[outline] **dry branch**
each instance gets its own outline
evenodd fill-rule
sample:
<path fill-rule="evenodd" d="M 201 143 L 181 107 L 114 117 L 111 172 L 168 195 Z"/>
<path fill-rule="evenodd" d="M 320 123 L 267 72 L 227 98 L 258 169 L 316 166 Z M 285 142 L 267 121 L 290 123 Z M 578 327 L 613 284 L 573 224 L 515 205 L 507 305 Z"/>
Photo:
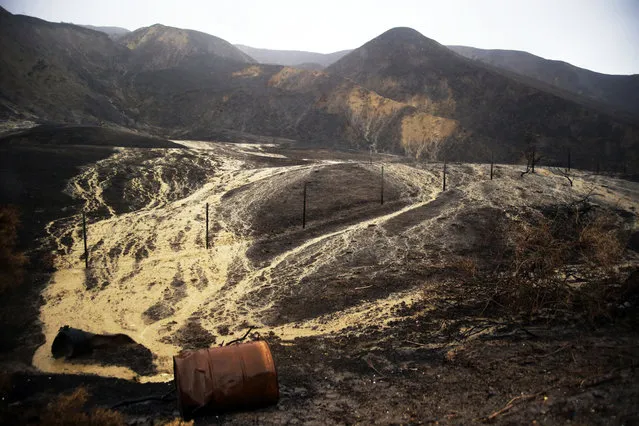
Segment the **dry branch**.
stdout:
<path fill-rule="evenodd" d="M 253 326 L 251 326 L 241 338 L 235 339 L 226 344 L 226 346 L 228 346 L 234 343 L 238 343 L 241 342 L 246 339 L 246 338 L 249 334 L 255 327 Z"/>
<path fill-rule="evenodd" d="M 569 172 L 568 170 L 564 170 L 560 169 L 556 168 L 558 169 L 552 169 L 550 170 L 554 173 L 553 174 L 561 176 L 567 179 L 568 180 L 571 187 L 573 186 L 573 179 L 570 177 Z"/>
<path fill-rule="evenodd" d="M 367 289 L 373 287 L 372 285 L 367 285 L 369 286 L 365 286 L 353 288 L 353 290 L 360 290 Z"/>
<path fill-rule="evenodd" d="M 366 359 L 366 361 L 367 365 L 381 377 L 385 378 L 386 376 L 376 369 L 371 360 L 370 359 Z"/>
<path fill-rule="evenodd" d="M 557 387 L 555 386 L 533 394 L 523 395 L 518 396 L 513 398 L 502 408 L 485 417 L 477 419 L 476 420 L 487 422 L 491 422 L 499 416 L 507 412 L 517 405 L 540 396 Z"/>

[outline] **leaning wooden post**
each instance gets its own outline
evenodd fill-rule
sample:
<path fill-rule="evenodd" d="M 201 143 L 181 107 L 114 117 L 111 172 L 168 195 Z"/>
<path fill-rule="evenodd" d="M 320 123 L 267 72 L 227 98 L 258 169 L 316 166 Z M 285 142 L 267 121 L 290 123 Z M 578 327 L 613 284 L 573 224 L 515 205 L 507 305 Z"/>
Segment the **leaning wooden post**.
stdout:
<path fill-rule="evenodd" d="M 443 168 L 443 191 L 446 191 L 446 177 L 447 165 L 447 161 L 445 158 Z"/>
<path fill-rule="evenodd" d="M 303 214 L 302 221 L 303 229 L 305 228 L 306 222 L 306 210 L 307 190 L 307 182 L 304 182 L 303 195 Z"/>
<path fill-rule="evenodd" d="M 493 176 L 494 160 L 494 153 L 491 152 L 491 156 L 490 173 L 490 180 L 493 180 Z"/>
<path fill-rule="evenodd" d="M 381 169 L 381 199 L 380 197 L 381 205 L 385 204 L 384 203 L 384 167 L 382 164 Z"/>
<path fill-rule="evenodd" d="M 537 148 L 533 145 L 532 149 L 531 168 L 531 172 L 534 173 L 535 173 L 536 149 Z"/>
<path fill-rule="evenodd" d="M 86 219 L 86 214 L 84 212 L 82 213 L 83 229 L 84 251 L 85 257 L 85 269 L 88 269 L 88 264 L 89 258 L 87 244 L 87 240 Z"/>
<path fill-rule="evenodd" d="M 209 249 L 209 205 L 210 204 L 206 203 L 206 220 L 205 218 L 206 222 L 205 243 L 205 248 L 208 249 Z"/>

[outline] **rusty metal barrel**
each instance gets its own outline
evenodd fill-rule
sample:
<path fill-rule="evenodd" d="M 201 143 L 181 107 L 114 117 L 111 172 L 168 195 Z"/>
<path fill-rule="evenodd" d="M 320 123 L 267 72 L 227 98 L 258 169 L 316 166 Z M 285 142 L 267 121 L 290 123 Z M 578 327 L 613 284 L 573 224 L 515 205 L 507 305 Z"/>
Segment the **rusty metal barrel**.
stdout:
<path fill-rule="evenodd" d="M 268 344 L 264 340 L 227 346 L 184 352 L 174 357 L 174 375 L 180 413 L 186 418 L 190 418 L 197 414 L 207 412 L 220 412 L 233 410 L 254 408 L 276 404 L 279 398 L 279 390 L 277 374 L 273 358 Z"/>
<path fill-rule="evenodd" d="M 52 355 L 56 358 L 62 358 L 60 357 L 70 358 L 90 352 L 92 349 L 92 339 L 94 338 L 95 334 L 67 326 L 65 326 L 60 328 L 52 344 Z"/>

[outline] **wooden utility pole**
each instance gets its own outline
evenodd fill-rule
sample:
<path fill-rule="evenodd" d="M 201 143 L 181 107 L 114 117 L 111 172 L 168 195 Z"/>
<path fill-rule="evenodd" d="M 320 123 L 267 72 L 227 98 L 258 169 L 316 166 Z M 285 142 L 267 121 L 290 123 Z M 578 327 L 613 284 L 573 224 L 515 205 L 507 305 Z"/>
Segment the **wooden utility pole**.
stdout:
<path fill-rule="evenodd" d="M 490 180 L 493 180 L 493 176 L 494 160 L 494 154 L 495 153 L 491 152 L 491 156 L 490 173 Z"/>
<path fill-rule="evenodd" d="M 443 191 L 446 191 L 446 179 L 447 165 L 447 161 L 445 158 L 443 168 Z"/>
<path fill-rule="evenodd" d="M 83 211 L 82 215 L 83 229 L 84 250 L 85 260 L 85 269 L 88 269 L 89 255 L 88 256 L 87 240 L 86 219 L 86 215 Z"/>
<path fill-rule="evenodd" d="M 380 197 L 381 205 L 385 204 L 384 203 L 384 167 L 382 164 L 381 169 L 381 199 Z"/>
<path fill-rule="evenodd" d="M 307 192 L 307 182 L 304 182 L 303 195 L 303 214 L 302 221 L 303 229 L 305 228 L 306 222 L 306 212 Z"/>
<path fill-rule="evenodd" d="M 205 248 L 208 249 L 209 249 L 209 205 L 207 202 L 205 208 L 206 212 L 205 217 L 206 215 L 206 224 L 205 229 L 206 227 L 205 238 Z"/>

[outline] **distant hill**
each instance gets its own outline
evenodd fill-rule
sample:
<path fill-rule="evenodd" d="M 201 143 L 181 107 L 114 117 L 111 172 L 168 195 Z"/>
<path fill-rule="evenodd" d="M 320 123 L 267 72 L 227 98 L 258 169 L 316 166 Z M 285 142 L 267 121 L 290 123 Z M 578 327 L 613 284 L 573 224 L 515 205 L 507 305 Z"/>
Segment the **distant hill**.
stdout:
<path fill-rule="evenodd" d="M 124 130 L 94 126 L 60 125 L 42 125 L 26 130 L 17 132 L 0 137 L 0 145 L 7 144 L 13 145 L 18 144 L 66 145 L 143 148 L 182 148 L 182 146 L 168 140 Z"/>
<path fill-rule="evenodd" d="M 125 46 L 133 52 L 130 65 L 137 70 L 155 70 L 176 67 L 203 60 L 208 61 L 214 60 L 215 58 L 229 60 L 240 63 L 253 63 L 255 60 L 225 40 L 202 32 L 182 29 L 156 24 L 155 25 L 138 29 L 119 38 L 118 42 Z"/>
<path fill-rule="evenodd" d="M 105 33 L 112 39 L 116 40 L 118 38 L 131 32 L 130 30 L 123 28 L 119 27 L 105 26 L 107 27 L 102 26 L 82 25 L 82 27 Z"/>
<path fill-rule="evenodd" d="M 182 67 L 209 75 L 213 69 L 234 69 L 253 60 L 226 41 L 207 34 L 157 25 L 132 32 L 114 41 L 107 34 L 72 24 L 54 23 L 26 16 L 14 15 L 1 8 L 0 20 L 0 119 L 16 118 L 61 123 L 93 124 L 112 123 L 121 126 L 138 126 L 149 127 L 147 123 L 137 123 L 138 109 L 145 96 L 147 79 L 141 72 Z M 162 84 L 169 87 L 188 87 L 189 79 L 182 76 Z"/>
<path fill-rule="evenodd" d="M 562 158 L 570 147 L 584 164 L 605 156 L 611 162 L 629 161 L 639 162 L 639 144 L 637 126 L 626 126 L 608 115 L 530 86 L 501 74 L 477 61 L 464 58 L 438 43 L 409 28 L 396 28 L 388 31 L 347 55 L 325 70 L 330 73 L 347 78 L 384 97 L 413 106 L 417 112 L 402 120 L 402 144 L 407 151 L 419 155 L 472 159 L 489 158 L 491 150 L 501 157 L 514 158 L 533 143 L 553 158 Z M 432 125 L 439 116 L 440 125 Z"/>
<path fill-rule="evenodd" d="M 324 69 L 325 67 L 318 63 L 301 63 L 293 66 L 296 68 L 307 70 L 313 70 L 320 71 Z"/>
<path fill-rule="evenodd" d="M 352 50 L 346 50 L 325 54 L 312 52 L 289 50 L 275 50 L 256 48 L 238 44 L 237 47 L 260 63 L 271 64 L 309 68 L 309 64 L 318 64 L 320 67 L 313 69 L 318 69 L 326 67 L 335 62 Z"/>
<path fill-rule="evenodd" d="M 129 55 L 128 49 L 114 43 L 106 34 L 70 24 L 53 23 L 26 16 L 14 15 L 1 8 L 0 13 L 0 110 L 0 118 L 14 116 L 59 122 L 98 123 L 103 120 L 119 124 L 127 124 L 128 120 L 121 107 L 116 89 L 118 75 L 124 71 Z"/>
<path fill-rule="evenodd" d="M 215 139 L 223 135 L 249 134 L 293 139 L 303 143 L 347 149 L 367 149 L 406 154 L 417 158 L 486 161 L 493 152 L 497 161 L 518 161 L 533 143 L 550 163 L 565 159 L 568 147 L 580 167 L 594 167 L 595 161 L 610 165 L 639 164 L 639 127 L 593 105 L 585 106 L 532 79 L 464 57 L 408 28 L 397 28 L 380 35 L 323 70 L 308 62 L 296 67 L 255 63 L 254 59 L 226 41 L 204 33 L 157 25 L 134 31 L 112 41 L 106 34 L 74 25 L 53 23 L 0 11 L 0 119 L 46 123 L 94 125 L 132 129 L 173 139 Z"/>
<path fill-rule="evenodd" d="M 639 117 L 639 75 L 609 75 L 597 73 L 589 70 L 577 67 L 563 61 L 549 60 L 536 56 L 526 52 L 509 50 L 488 50 L 462 46 L 447 46 L 453 51 L 468 58 L 476 60 L 529 77 L 581 96 L 606 104 L 615 109 L 628 112 Z"/>

